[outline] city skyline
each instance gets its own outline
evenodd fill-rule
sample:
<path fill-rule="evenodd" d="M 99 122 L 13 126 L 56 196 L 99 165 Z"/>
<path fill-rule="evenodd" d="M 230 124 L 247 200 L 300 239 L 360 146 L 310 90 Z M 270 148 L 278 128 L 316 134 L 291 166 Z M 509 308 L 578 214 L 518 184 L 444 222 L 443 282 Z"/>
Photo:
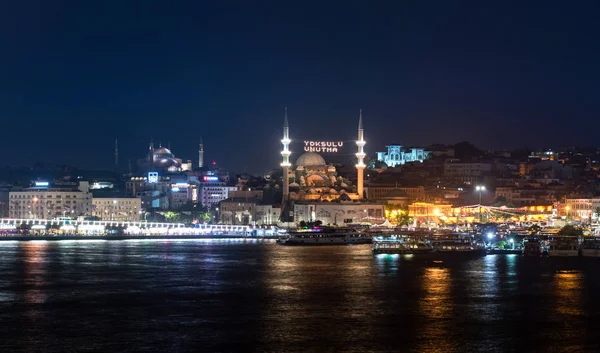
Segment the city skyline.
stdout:
<path fill-rule="evenodd" d="M 436 6 L 389 4 L 375 8 L 357 5 L 340 8 L 332 4 L 321 4 L 317 10 L 274 2 L 264 7 L 241 3 L 234 7 L 224 4 L 156 5 L 143 8 L 107 3 L 100 5 L 38 2 L 33 4 L 12 3 L 0 16 L 5 34 L 0 43 L 10 55 L 0 57 L 0 114 L 8 131 L 1 144 L 13 152 L 4 158 L 4 165 L 30 165 L 39 161 L 70 164 L 86 168 L 112 169 L 114 138 L 118 138 L 121 169 L 126 170 L 128 160 L 143 157 L 149 138 L 171 144 L 175 154 L 195 162 L 198 143 L 203 135 L 206 161 L 215 161 L 229 169 L 260 173 L 278 165 L 280 132 L 284 106 L 288 106 L 292 139 L 353 140 L 357 110 L 364 109 L 367 152 L 370 157 L 388 142 L 412 146 L 469 141 L 482 149 L 578 145 L 594 145 L 600 107 L 597 101 L 598 44 L 592 40 L 595 31 L 592 14 L 597 13 L 598 4 L 542 4 L 516 10 L 509 4 L 466 6 L 436 2 Z"/>

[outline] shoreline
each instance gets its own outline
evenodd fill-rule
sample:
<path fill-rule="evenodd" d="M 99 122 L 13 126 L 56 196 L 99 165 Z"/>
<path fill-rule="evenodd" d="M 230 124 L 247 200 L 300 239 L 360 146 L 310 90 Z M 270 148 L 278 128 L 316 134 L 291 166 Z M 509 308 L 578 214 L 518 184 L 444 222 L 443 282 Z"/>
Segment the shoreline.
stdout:
<path fill-rule="evenodd" d="M 55 236 L 51 235 L 42 235 L 38 236 L 34 235 L 24 235 L 14 236 L 0 236 L 0 242 L 5 241 L 27 241 L 44 240 L 49 241 L 72 240 L 154 240 L 162 240 L 205 239 L 257 239 L 274 240 L 278 238 L 277 236 L 253 236 L 231 235 L 59 235 Z"/>

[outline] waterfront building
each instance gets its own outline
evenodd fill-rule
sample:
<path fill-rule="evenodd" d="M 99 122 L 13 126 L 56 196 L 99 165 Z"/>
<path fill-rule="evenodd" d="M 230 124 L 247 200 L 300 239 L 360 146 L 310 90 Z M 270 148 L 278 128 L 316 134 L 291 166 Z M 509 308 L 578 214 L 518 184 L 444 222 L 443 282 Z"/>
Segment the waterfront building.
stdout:
<path fill-rule="evenodd" d="M 407 148 L 400 145 L 395 144 L 386 146 L 388 152 L 377 152 L 377 161 L 383 162 L 389 167 L 394 167 L 398 165 L 403 165 L 408 162 L 422 162 L 429 157 L 429 152 L 424 150 L 423 148 Z"/>
<path fill-rule="evenodd" d="M 320 202 L 300 201 L 294 203 L 294 219 L 297 223 L 302 221 L 309 222 L 319 220 L 325 225 L 342 225 L 346 223 L 381 223 L 385 221 L 385 205 L 381 204 L 346 202 Z"/>
<path fill-rule="evenodd" d="M 452 206 L 448 204 L 437 204 L 426 202 L 417 202 L 408 206 L 409 212 L 409 217 L 411 217 L 416 225 L 420 224 L 431 225 L 431 223 L 437 224 L 447 219 L 448 217 L 453 215 Z"/>
<path fill-rule="evenodd" d="M 600 208 L 600 197 L 594 197 L 592 198 L 566 198 L 564 205 L 562 215 L 572 219 L 577 220 L 588 222 L 591 220 L 598 220 Z"/>
<path fill-rule="evenodd" d="M 252 207 L 252 218 L 256 225 L 273 225 L 278 224 L 281 217 L 281 208 L 273 205 L 263 205 L 257 204 Z"/>
<path fill-rule="evenodd" d="M 216 176 L 205 176 L 199 184 L 198 187 L 198 201 L 203 207 L 213 208 L 219 205 L 220 202 L 229 198 L 229 193 L 237 190 L 237 187 L 233 186 L 228 186 L 225 182 L 221 182 Z"/>
<path fill-rule="evenodd" d="M 119 198 L 109 197 L 107 194 L 107 197 L 98 197 L 94 196 L 92 199 L 92 216 L 98 217 L 101 220 L 108 221 L 131 222 L 135 222 L 140 220 L 141 212 L 141 198 Z"/>
<path fill-rule="evenodd" d="M 230 198 L 223 200 L 219 203 L 219 224 L 238 225 L 248 225 L 255 221 L 252 216 L 254 207 L 260 203 L 260 200 L 256 199 L 240 198 Z"/>
<path fill-rule="evenodd" d="M 9 194 L 9 217 L 19 219 L 50 219 L 58 217 L 82 217 L 91 215 L 92 207 L 92 195 L 89 188 L 89 183 L 85 181 L 74 183 L 52 183 L 45 181 L 36 181 L 32 187 L 26 188 L 20 191 L 11 191 Z"/>

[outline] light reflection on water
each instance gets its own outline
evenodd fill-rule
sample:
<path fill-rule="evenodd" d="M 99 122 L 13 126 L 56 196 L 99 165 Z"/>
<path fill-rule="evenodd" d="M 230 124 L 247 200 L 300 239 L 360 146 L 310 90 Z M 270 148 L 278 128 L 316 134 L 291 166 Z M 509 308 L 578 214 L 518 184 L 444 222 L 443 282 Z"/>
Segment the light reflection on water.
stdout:
<path fill-rule="evenodd" d="M 582 296 L 582 289 L 584 274 L 578 271 L 568 271 L 559 271 L 554 277 L 554 292 L 556 303 L 556 312 L 561 315 L 576 316 L 583 314 L 581 306 Z"/>
<path fill-rule="evenodd" d="M 22 243 L 25 255 L 24 268 L 24 283 L 26 287 L 24 295 L 24 300 L 26 304 L 41 304 L 46 300 L 47 294 L 44 287 L 46 283 L 45 281 L 46 273 L 46 250 L 48 246 L 48 242 L 44 241 L 32 241 L 30 242 Z M 32 307 L 28 314 L 33 317 L 38 316 L 39 314 L 38 310 L 34 307 Z"/>
<path fill-rule="evenodd" d="M 418 342 L 416 350 L 420 352 L 451 352 L 454 348 L 449 341 L 449 329 L 450 319 L 453 314 L 454 304 L 450 297 L 451 277 L 448 268 L 430 267 L 425 269 L 422 278 L 423 293 L 419 302 L 419 310 L 420 318 L 424 323 L 423 328 L 419 336 Z"/>
<path fill-rule="evenodd" d="M 372 255 L 369 246 L 335 247 L 283 247 L 271 241 L 186 240 L 172 240 L 21 242 L 0 242 L 0 336 L 5 338 L 0 346 L 4 351 L 31 352 L 43 345 L 49 353 L 70 350 L 106 351 L 107 344 L 115 351 L 120 347 L 136 347 L 135 351 L 244 351 L 251 347 L 255 351 L 337 351 L 490 352 L 518 351 L 581 350 L 596 351 L 600 329 L 588 321 L 600 313 L 600 277 L 597 259 L 540 259 L 495 255 L 478 259 L 431 261 L 417 257 Z"/>

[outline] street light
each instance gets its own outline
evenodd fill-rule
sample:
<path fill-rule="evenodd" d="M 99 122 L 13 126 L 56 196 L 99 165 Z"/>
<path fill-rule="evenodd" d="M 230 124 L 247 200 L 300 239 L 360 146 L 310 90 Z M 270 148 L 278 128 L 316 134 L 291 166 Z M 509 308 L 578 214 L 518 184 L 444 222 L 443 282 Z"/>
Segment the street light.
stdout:
<path fill-rule="evenodd" d="M 482 215 L 482 204 L 481 206 L 482 198 L 482 192 L 486 190 L 485 186 L 483 185 L 477 185 L 475 188 L 476 191 L 479 192 L 479 223 L 481 223 Z"/>

